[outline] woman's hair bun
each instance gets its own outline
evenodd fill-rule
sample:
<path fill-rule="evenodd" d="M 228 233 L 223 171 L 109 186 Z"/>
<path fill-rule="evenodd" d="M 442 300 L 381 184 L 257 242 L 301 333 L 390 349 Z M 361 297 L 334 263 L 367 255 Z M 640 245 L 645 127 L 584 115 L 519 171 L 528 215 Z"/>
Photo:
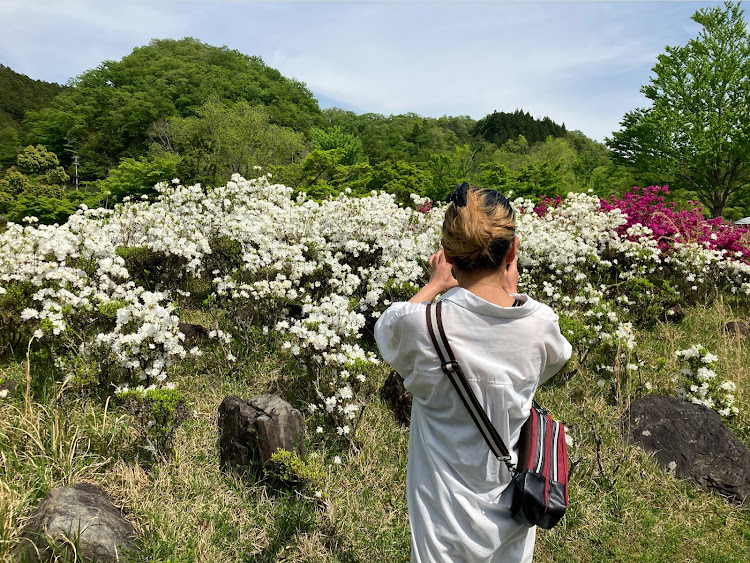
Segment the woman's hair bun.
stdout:
<path fill-rule="evenodd" d="M 515 215 L 509 201 L 503 194 L 495 190 L 470 187 L 464 182 L 445 200 L 450 202 L 447 208 L 442 231 L 443 238 L 442 243 L 447 255 L 453 259 L 456 268 L 466 271 L 475 271 L 481 268 L 497 268 L 501 266 L 515 235 Z"/>

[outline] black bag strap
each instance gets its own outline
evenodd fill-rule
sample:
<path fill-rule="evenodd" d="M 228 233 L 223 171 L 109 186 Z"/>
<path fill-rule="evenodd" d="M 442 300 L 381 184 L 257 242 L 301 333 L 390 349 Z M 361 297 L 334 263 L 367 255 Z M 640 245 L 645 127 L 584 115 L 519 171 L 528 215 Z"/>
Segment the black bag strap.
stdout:
<path fill-rule="evenodd" d="M 428 331 L 441 363 L 441 368 L 447 375 L 493 454 L 498 459 L 504 462 L 512 474 L 516 474 L 516 468 L 512 465 L 509 451 L 483 409 L 464 374 L 453 353 L 444 330 L 442 319 L 442 301 L 435 304 L 428 304 L 426 312 Z"/>

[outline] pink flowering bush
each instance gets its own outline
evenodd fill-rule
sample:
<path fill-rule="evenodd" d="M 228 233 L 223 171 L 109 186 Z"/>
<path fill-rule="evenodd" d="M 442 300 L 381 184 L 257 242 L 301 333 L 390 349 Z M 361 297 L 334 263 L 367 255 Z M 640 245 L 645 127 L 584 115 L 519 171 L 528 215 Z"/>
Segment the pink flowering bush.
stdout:
<path fill-rule="evenodd" d="M 652 186 L 645 188 L 634 187 L 621 199 L 612 196 L 607 200 L 601 199 L 601 211 L 609 211 L 619 209 L 628 219 L 619 229 L 619 235 L 627 236 L 628 229 L 638 224 L 650 229 L 659 249 L 663 252 L 670 250 L 675 242 L 686 243 L 697 243 L 711 250 L 724 251 L 728 258 L 750 263 L 750 234 L 747 229 L 737 227 L 718 218 L 708 220 L 703 216 L 701 203 L 694 201 L 687 202 L 693 207 L 686 210 L 678 210 L 674 202 L 665 202 L 664 196 L 669 194 L 668 186 Z"/>
<path fill-rule="evenodd" d="M 540 196 L 539 201 L 534 208 L 534 212 L 541 217 L 545 216 L 550 208 L 556 208 L 561 206 L 564 202 L 560 196 L 553 198 L 545 196 Z"/>
<path fill-rule="evenodd" d="M 424 214 L 428 213 L 433 209 L 434 205 L 433 201 L 429 198 L 426 202 L 419 204 L 417 208 L 417 212 Z"/>

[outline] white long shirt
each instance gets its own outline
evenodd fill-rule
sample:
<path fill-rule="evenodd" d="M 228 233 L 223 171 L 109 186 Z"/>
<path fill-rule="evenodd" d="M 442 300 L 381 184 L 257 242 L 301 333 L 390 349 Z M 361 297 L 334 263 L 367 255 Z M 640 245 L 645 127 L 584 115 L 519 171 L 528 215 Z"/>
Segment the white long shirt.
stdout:
<path fill-rule="evenodd" d="M 532 561 L 536 529 L 516 524 L 509 513 L 512 491 L 509 472 L 503 463 L 494 457 L 451 383 L 440 367 L 440 362 L 429 335 L 426 322 L 426 303 L 399 302 L 392 305 L 382 314 L 375 327 L 375 338 L 383 357 L 404 379 L 405 388 L 413 394 L 407 475 L 407 496 L 411 533 L 411 561 L 420 563 L 503 562 Z M 521 427 L 528 416 L 534 394 L 538 386 L 559 371 L 571 356 L 571 346 L 560 332 L 556 314 L 547 306 L 524 295 L 516 296 L 525 303 L 519 307 L 502 307 L 488 302 L 462 288 L 454 288 L 443 294 L 442 319 L 450 345 L 477 397 L 505 443 L 511 446 L 512 463 L 517 464 L 517 444 Z"/>

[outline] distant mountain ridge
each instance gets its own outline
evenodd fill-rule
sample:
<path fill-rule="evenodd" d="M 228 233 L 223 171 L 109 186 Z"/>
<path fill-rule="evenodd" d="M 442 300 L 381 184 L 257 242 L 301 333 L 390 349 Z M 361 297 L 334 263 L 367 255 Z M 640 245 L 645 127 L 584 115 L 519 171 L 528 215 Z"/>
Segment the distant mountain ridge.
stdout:
<path fill-rule="evenodd" d="M 0 111 L 6 113 L 15 121 L 20 123 L 23 119 L 27 110 L 35 110 L 48 106 L 53 99 L 62 91 L 67 88 L 58 84 L 34 79 L 19 73 L 0 63 Z"/>
<path fill-rule="evenodd" d="M 0 167 L 5 166 L 13 162 L 17 148 L 21 143 L 27 131 L 22 124 L 27 111 L 41 109 L 50 105 L 56 96 L 67 88 L 58 84 L 33 79 L 17 72 L 0 63 Z"/>
<path fill-rule="evenodd" d="M 517 109 L 514 113 L 500 112 L 496 111 L 479 120 L 474 127 L 473 134 L 480 137 L 484 140 L 500 146 L 509 140 L 516 140 L 519 135 L 523 135 L 529 143 L 542 142 L 549 136 L 556 137 L 563 137 L 567 132 L 565 125 L 559 125 L 546 116 L 540 120 L 533 117 L 527 112 Z"/>

